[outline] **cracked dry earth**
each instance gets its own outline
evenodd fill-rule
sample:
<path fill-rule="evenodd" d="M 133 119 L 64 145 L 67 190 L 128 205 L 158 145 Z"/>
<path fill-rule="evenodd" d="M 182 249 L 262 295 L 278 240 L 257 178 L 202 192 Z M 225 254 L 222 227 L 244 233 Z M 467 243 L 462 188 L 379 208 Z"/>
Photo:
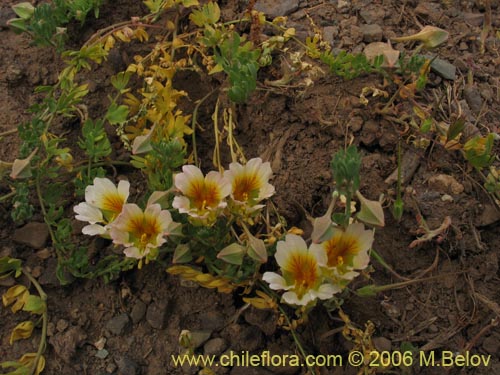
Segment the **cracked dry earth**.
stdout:
<path fill-rule="evenodd" d="M 500 285 L 498 261 L 500 253 L 500 213 L 482 187 L 478 175 L 457 152 L 437 146 L 427 150 L 414 147 L 410 140 L 403 143 L 404 195 L 405 212 L 400 222 L 394 221 L 387 206 L 385 228 L 376 232 L 374 247 L 399 276 L 394 275 L 373 260 L 372 282 L 381 285 L 424 276 L 428 280 L 363 298 L 351 294 L 341 307 L 361 329 L 368 320 L 374 324 L 373 342 L 377 350 L 398 351 L 405 342 L 429 353 L 446 351 L 491 356 L 490 365 L 443 368 L 414 365 L 406 369 L 395 367 L 385 372 L 399 374 L 500 374 L 500 319 Z M 30 222 L 17 227 L 10 218 L 8 201 L 0 204 L 0 255 L 22 258 L 48 294 L 49 326 L 45 374 L 119 374 L 126 375 L 195 374 L 200 370 L 192 366 L 174 367 L 169 355 L 179 353 L 178 336 L 184 328 L 196 333 L 196 353 L 220 355 L 230 350 L 257 353 L 267 350 L 274 354 L 297 354 L 291 333 L 277 326 L 277 317 L 273 312 L 242 308 L 241 295 L 220 294 L 166 274 L 164 268 L 153 263 L 141 271 L 129 271 L 107 285 L 100 280 L 77 280 L 61 288 L 55 276 L 56 259 L 42 217 L 37 213 Z M 277 195 L 272 200 L 289 224 L 310 230 L 305 211 L 316 217 L 327 211 L 332 179 L 328 164 L 333 153 L 352 141 L 362 153 L 361 190 L 366 197 L 376 200 L 381 193 L 391 197 L 395 187 L 392 175 L 397 165 L 396 152 L 401 126 L 374 114 L 375 99 L 367 106 L 359 105 L 359 94 L 365 86 L 382 87 L 378 76 L 366 76 L 347 81 L 325 74 L 306 90 L 256 91 L 246 104 L 238 106 L 236 136 L 249 158 L 260 156 L 272 162 Z M 500 29 L 500 6 L 492 0 L 489 9 L 486 1 L 448 0 L 435 1 L 399 0 L 257 1 L 256 8 L 273 17 L 285 14 L 301 39 L 312 33 L 310 17 L 333 48 L 361 52 L 366 44 L 416 32 L 424 25 L 435 25 L 451 32 L 447 44 L 436 52 L 445 68 L 431 71 L 429 87 L 421 99 L 430 103 L 437 97 L 446 97 L 437 115 L 461 111 L 471 132 L 499 132 L 500 122 L 500 42 L 494 31 Z M 54 83 L 62 63 L 52 49 L 33 47 L 26 35 L 16 35 L 4 25 L 13 16 L 10 0 L 0 3 L 0 131 L 6 131 L 29 119 L 28 107 L 40 99 L 33 91 L 36 86 Z M 352 344 L 341 335 L 342 320 L 317 307 L 297 333 L 308 354 L 341 354 L 343 366 L 318 368 L 320 374 L 355 374 L 359 370 L 346 364 Z M 102 7 L 100 20 L 90 20 L 83 27 L 72 25 L 71 48 L 75 48 L 100 27 L 144 13 L 141 1 L 116 0 Z M 94 116 L 102 115 L 110 87 L 108 77 L 127 67 L 127 50 L 111 56 L 108 62 L 85 77 L 92 86 L 86 105 Z M 37 335 L 9 346 L 9 333 L 21 318 L 0 307 L 0 360 L 14 359 L 36 347 Z M 452 221 L 445 240 L 408 248 L 416 236 L 418 212 L 424 216 L 430 228 L 438 228 L 447 216 Z M 213 367 L 214 373 L 236 375 L 305 374 L 305 367 Z M 88 246 L 90 255 L 114 251 L 108 243 L 80 235 L 81 225 L 74 221 L 74 240 Z M 179 86 L 189 92 L 192 103 L 212 89 L 190 75 L 179 81 Z M 237 18 L 245 10 L 245 1 L 219 1 L 224 20 Z M 13 161 L 19 144 L 15 136 L 5 136 L 0 143 L 0 160 Z M 212 134 L 200 133 L 200 152 L 211 160 Z M 75 146 L 80 131 L 75 124 L 59 124 L 68 134 L 69 147 Z M 136 190 L 141 188 L 136 172 L 124 168 L 117 173 L 132 181 Z M 279 79 L 279 61 L 270 69 L 262 70 L 262 78 Z M 491 21 L 491 31 L 484 40 L 485 53 L 480 53 L 482 26 Z M 199 111 L 209 130 L 211 103 Z M 0 280 L 0 292 L 4 292 L 13 279 Z M 367 283 L 366 277 L 354 281 L 353 289 Z M 9 193 L 9 186 L 2 180 L 0 193 Z M 77 202 L 68 199 L 66 207 L 68 214 Z M 223 155 L 225 165 L 231 156 Z"/>

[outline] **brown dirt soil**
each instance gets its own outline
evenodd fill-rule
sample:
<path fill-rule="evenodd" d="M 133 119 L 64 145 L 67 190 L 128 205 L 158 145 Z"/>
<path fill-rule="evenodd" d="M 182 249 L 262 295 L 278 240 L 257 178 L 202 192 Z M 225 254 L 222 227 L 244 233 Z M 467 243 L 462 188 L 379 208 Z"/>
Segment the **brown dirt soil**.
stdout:
<path fill-rule="evenodd" d="M 468 165 L 460 153 L 437 146 L 427 150 L 417 149 L 403 136 L 403 153 L 416 159 L 416 171 L 406 183 L 405 211 L 401 222 L 394 222 L 386 199 L 386 226 L 376 232 L 374 248 L 401 277 L 396 276 L 374 261 L 369 281 L 381 285 L 422 277 L 432 278 L 367 298 L 348 295 L 341 309 L 362 329 L 368 320 L 375 324 L 374 342 L 378 350 L 398 351 L 404 341 L 425 350 L 460 352 L 491 356 L 490 366 L 438 368 L 414 365 L 408 369 L 394 368 L 385 372 L 400 374 L 500 374 L 500 328 L 491 323 L 500 319 L 499 216 L 489 196 L 482 190 L 479 175 Z M 10 219 L 10 206 L 1 204 L 0 254 L 22 258 L 48 293 L 49 324 L 46 374 L 194 374 L 199 370 L 193 367 L 174 368 L 169 355 L 179 353 L 178 336 L 183 329 L 209 333 L 210 341 L 199 347 L 198 352 L 220 354 L 229 349 L 259 353 L 267 349 L 276 355 L 297 353 L 290 333 L 276 326 L 276 315 L 252 309 L 241 310 L 241 296 L 220 294 L 166 274 L 163 266 L 152 264 L 143 269 L 126 272 L 108 285 L 99 280 L 76 280 L 68 286 L 60 287 L 55 276 L 56 258 L 52 251 L 35 250 L 12 240 L 17 229 Z M 366 107 L 358 103 L 363 86 L 381 87 L 381 77 L 367 76 L 348 81 L 325 74 L 310 87 L 273 90 L 261 87 L 246 104 L 237 107 L 237 138 L 248 158 L 259 156 L 271 162 L 277 194 L 272 200 L 289 225 L 310 230 L 305 211 L 316 217 L 325 213 L 331 195 L 332 179 L 329 164 L 333 153 L 351 142 L 358 146 L 362 157 L 361 190 L 368 199 L 393 198 L 395 185 L 384 182 L 397 166 L 396 153 L 401 127 L 375 114 L 376 98 Z M 500 42 L 492 31 L 486 41 L 486 53 L 479 54 L 480 36 L 486 11 L 482 1 L 302 1 L 289 17 L 299 36 L 312 32 L 306 12 L 335 47 L 359 52 L 364 44 L 361 26 L 367 23 L 380 25 L 383 38 L 417 32 L 420 24 L 437 26 L 450 31 L 449 43 L 438 51 L 439 56 L 457 67 L 457 78 L 451 82 L 431 73 L 427 100 L 451 91 L 456 95 L 450 105 L 443 104 L 444 112 L 458 102 L 469 121 L 481 131 L 500 131 L 500 60 Z M 33 47 L 27 35 L 16 35 L 4 26 L 5 20 L 14 16 L 8 7 L 15 2 L 8 0 L 0 4 L 0 133 L 30 118 L 26 108 L 40 99 L 32 91 L 37 85 L 54 83 L 62 63 L 52 49 Z M 342 320 L 320 307 L 311 312 L 308 323 L 297 330 L 306 351 L 313 354 L 342 354 L 344 366 L 319 368 L 321 374 L 356 374 L 358 369 L 347 365 L 347 355 L 352 344 L 341 335 Z M 102 114 L 110 87 L 107 78 L 124 68 L 129 59 L 125 50 L 85 77 L 92 85 L 87 105 L 91 114 Z M 100 27 L 143 13 L 140 1 L 120 0 L 104 6 L 99 20 L 91 20 L 81 29 L 75 25 L 71 41 L 74 48 Z M 0 361 L 14 359 L 36 347 L 38 336 L 9 345 L 10 330 L 23 318 L 0 307 Z M 418 228 L 416 218 L 419 211 L 433 230 L 449 215 L 452 224 L 442 242 L 431 241 L 410 250 Z M 305 374 L 305 367 L 271 367 L 267 368 L 213 367 L 216 374 Z M 195 101 L 211 89 L 190 75 L 177 82 Z M 208 130 L 199 134 L 199 146 L 204 168 L 211 168 L 212 133 Z M 0 160 L 11 161 L 17 156 L 18 142 L 15 136 L 7 136 L 1 140 Z M 99 251 L 112 251 L 111 245 L 79 235 L 81 225 L 75 221 L 74 239 Z M 235 17 L 245 8 L 243 2 L 230 1 L 221 4 L 224 17 Z M 200 109 L 200 122 L 209 130 L 213 101 Z M 456 191 L 435 181 L 438 175 L 452 176 L 459 186 Z M 500 6 L 492 4 L 493 29 L 500 29 Z M 473 98 L 463 93 L 470 73 L 477 93 Z M 261 73 L 271 80 L 279 78 L 279 65 Z M 101 340 L 108 354 L 100 358 L 96 345 Z M 77 127 L 68 136 L 72 143 L 80 136 Z M 368 283 L 366 277 L 355 280 L 353 288 Z M 14 281 L 1 280 L 0 293 Z M 117 170 L 132 180 L 132 170 Z M 8 193 L 8 186 L 1 183 L 0 193 Z M 37 213 L 32 221 L 41 223 L 44 219 Z M 223 163 L 227 166 L 230 156 L 225 153 Z M 68 202 L 68 213 L 76 202 Z M 446 193 L 452 201 L 442 199 Z"/>

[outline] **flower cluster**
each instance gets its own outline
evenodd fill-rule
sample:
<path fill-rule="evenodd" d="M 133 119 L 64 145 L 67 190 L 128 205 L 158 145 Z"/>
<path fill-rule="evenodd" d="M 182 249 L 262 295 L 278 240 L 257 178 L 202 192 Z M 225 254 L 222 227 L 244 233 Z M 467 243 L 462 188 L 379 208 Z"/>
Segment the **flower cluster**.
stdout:
<path fill-rule="evenodd" d="M 373 242 L 373 231 L 365 230 L 364 225 L 360 223 L 352 223 L 345 230 L 338 227 L 333 227 L 331 237 L 320 243 L 313 243 L 308 248 L 304 240 L 296 235 L 288 234 L 284 241 L 279 241 L 277 245 L 276 260 L 281 270 L 281 275 L 273 272 L 265 272 L 262 279 L 269 283 L 272 290 L 286 290 L 282 297 L 287 304 L 305 306 L 313 302 L 317 299 L 328 299 L 343 289 L 348 282 L 358 275 L 360 270 L 366 268 L 369 262 L 369 251 Z"/>
<path fill-rule="evenodd" d="M 112 240 L 114 244 L 125 246 L 124 253 L 127 257 L 139 259 L 154 260 L 158 254 L 158 248 L 166 241 L 165 237 L 175 231 L 179 224 L 174 222 L 168 210 L 162 210 L 160 204 L 153 202 L 151 198 L 144 211 L 135 204 L 126 203 L 129 195 L 130 184 L 126 181 L 120 181 L 117 188 L 108 178 L 94 178 L 94 184 L 87 187 L 85 193 L 85 201 L 74 207 L 77 220 L 89 222 L 89 224 L 83 228 L 82 233 L 90 235 L 99 235 Z"/>
<path fill-rule="evenodd" d="M 244 165 L 234 162 L 230 164 L 229 169 L 221 173 L 213 171 L 204 176 L 200 169 L 192 165 L 183 165 L 182 172 L 175 176 L 175 187 L 182 194 L 174 198 L 173 205 L 181 213 L 188 214 L 192 222 L 196 224 L 209 225 L 213 224 L 224 209 L 228 208 L 230 212 L 249 220 L 264 206 L 261 202 L 274 194 L 275 188 L 268 182 L 272 175 L 269 161 L 264 163 L 259 157 L 250 160 Z"/>

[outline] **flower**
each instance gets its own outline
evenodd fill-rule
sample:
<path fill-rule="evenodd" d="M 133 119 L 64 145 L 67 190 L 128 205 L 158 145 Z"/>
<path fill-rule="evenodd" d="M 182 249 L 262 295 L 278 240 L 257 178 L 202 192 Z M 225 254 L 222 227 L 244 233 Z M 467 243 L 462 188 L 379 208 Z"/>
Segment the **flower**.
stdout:
<path fill-rule="evenodd" d="M 231 163 L 228 171 L 225 171 L 224 176 L 231 182 L 232 189 L 231 197 L 237 205 L 245 206 L 247 214 L 253 212 L 263 207 L 263 205 L 259 205 L 258 203 L 274 194 L 275 190 L 274 186 L 268 182 L 272 175 L 272 171 L 269 162 L 263 163 L 261 158 L 255 158 L 248 161 L 244 166 L 236 162 Z"/>
<path fill-rule="evenodd" d="M 135 204 L 125 204 L 121 213 L 115 221 L 111 224 L 110 235 L 114 244 L 126 246 L 124 252 L 127 257 L 139 259 L 146 257 L 146 262 L 156 258 L 157 254 L 156 249 L 166 242 L 166 237 L 178 227 L 178 223 L 173 222 L 170 212 L 166 210 L 162 210 L 160 204 L 151 204 L 143 211 L 140 207 Z"/>
<path fill-rule="evenodd" d="M 329 299 L 341 289 L 330 283 L 324 283 L 320 268 L 326 266 L 327 259 L 326 254 L 321 248 L 311 248 L 308 250 L 306 243 L 299 235 L 288 234 L 284 241 L 279 241 L 277 245 L 277 251 L 275 255 L 276 260 L 281 269 L 283 276 L 273 272 L 265 272 L 263 276 L 263 280 L 269 283 L 271 289 L 278 290 L 286 290 L 282 298 L 286 303 L 294 305 L 307 305 L 316 299 Z"/>
<path fill-rule="evenodd" d="M 122 208 L 128 199 L 130 183 L 127 181 L 119 181 L 117 188 L 110 179 L 96 177 L 94 180 L 94 185 L 87 186 L 85 193 L 85 198 L 86 202 L 82 202 L 73 208 L 76 215 L 77 220 L 89 222 L 91 224 L 86 226 L 82 229 L 83 233 L 89 235 L 100 235 L 104 237 L 109 237 L 109 226 L 122 211 Z"/>
<path fill-rule="evenodd" d="M 228 205 L 224 200 L 231 192 L 231 186 L 227 179 L 219 172 L 211 171 L 205 177 L 200 169 L 193 165 L 186 165 L 182 167 L 183 173 L 175 175 L 175 186 L 184 195 L 175 197 L 172 206 L 180 211 L 180 213 L 186 213 L 197 221 L 206 224 L 210 224 L 214 222 L 218 213 Z"/>
<path fill-rule="evenodd" d="M 358 273 L 354 271 L 366 268 L 370 260 L 368 252 L 372 245 L 374 238 L 373 230 L 365 230 L 364 224 L 358 222 L 349 225 L 345 230 L 338 227 L 333 227 L 333 234 L 329 239 L 319 244 L 312 244 L 311 249 L 316 249 L 316 251 L 323 250 L 327 258 L 326 268 L 333 272 L 333 276 L 349 280 L 355 277 Z"/>

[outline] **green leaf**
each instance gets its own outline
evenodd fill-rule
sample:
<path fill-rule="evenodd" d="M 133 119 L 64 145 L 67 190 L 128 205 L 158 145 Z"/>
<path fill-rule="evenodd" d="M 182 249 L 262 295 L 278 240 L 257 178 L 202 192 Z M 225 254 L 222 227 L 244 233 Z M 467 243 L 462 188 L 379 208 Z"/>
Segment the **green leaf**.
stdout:
<path fill-rule="evenodd" d="M 203 6 L 200 10 L 193 10 L 189 17 L 192 22 L 197 26 L 201 27 L 207 24 L 213 25 L 219 21 L 220 17 L 220 9 L 217 3 L 213 2 L 209 2 Z"/>
<path fill-rule="evenodd" d="M 356 194 L 361 204 L 361 208 L 357 215 L 357 219 L 367 224 L 382 227 L 385 225 L 383 208 L 379 201 L 374 201 L 366 199 L 359 191 L 356 191 Z"/>
<path fill-rule="evenodd" d="M 111 77 L 111 82 L 114 87 L 121 93 L 125 91 L 132 73 L 130 72 L 121 72 L 116 75 Z"/>
<path fill-rule="evenodd" d="M 22 262 L 18 259 L 12 258 L 5 256 L 7 257 L 4 257 L 0 258 L 0 279 L 5 278 L 13 273 L 16 278 L 22 273 L 21 266 L 22 268 Z"/>
<path fill-rule="evenodd" d="M 124 105 L 118 105 L 114 103 L 112 103 L 108 109 L 108 110 L 105 117 L 109 122 L 109 123 L 113 125 L 120 124 L 126 122 L 129 111 L 128 107 Z"/>
<path fill-rule="evenodd" d="M 242 264 L 245 253 L 245 248 L 241 245 L 237 243 L 232 243 L 223 249 L 217 254 L 217 258 L 222 260 L 227 263 L 231 264 L 240 265 Z"/>
<path fill-rule="evenodd" d="M 12 6 L 13 11 L 15 12 L 17 16 L 24 20 L 28 20 L 33 16 L 35 9 L 31 3 L 27 2 L 21 2 L 23 3 L 19 3 Z"/>
<path fill-rule="evenodd" d="M 41 297 L 34 295 L 29 295 L 26 300 L 22 310 L 36 314 L 42 314 L 44 313 L 46 309 L 46 305 L 45 301 L 42 300 Z"/>
<path fill-rule="evenodd" d="M 185 244 L 178 244 L 175 250 L 172 261 L 173 264 L 177 264 L 191 262 L 192 258 L 191 250 L 189 246 Z"/>

